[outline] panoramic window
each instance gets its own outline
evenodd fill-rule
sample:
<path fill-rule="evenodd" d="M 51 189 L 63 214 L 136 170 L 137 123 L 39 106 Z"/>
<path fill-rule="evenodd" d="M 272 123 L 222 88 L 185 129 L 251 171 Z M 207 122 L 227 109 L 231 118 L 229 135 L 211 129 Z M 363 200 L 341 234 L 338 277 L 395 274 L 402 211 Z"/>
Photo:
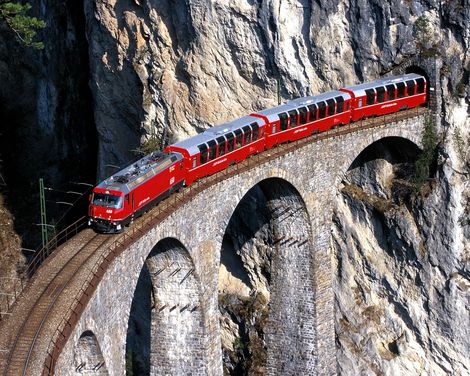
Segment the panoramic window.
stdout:
<path fill-rule="evenodd" d="M 209 149 L 209 158 L 210 160 L 215 159 L 216 155 L 216 146 L 217 146 L 215 141 L 214 140 L 210 140 L 208 143 Z"/>
<path fill-rule="evenodd" d="M 407 89 L 407 95 L 410 96 L 414 95 L 415 87 L 415 82 L 412 80 L 408 80 L 410 81 L 406 81 Z"/>
<path fill-rule="evenodd" d="M 241 147 L 242 147 L 242 131 L 239 129 L 238 129 L 234 131 L 236 139 L 236 147 L 237 149 Z"/>
<path fill-rule="evenodd" d="M 301 126 L 307 122 L 307 109 L 304 107 L 302 107 L 298 109 L 299 113 L 299 122 Z"/>
<path fill-rule="evenodd" d="M 377 96 L 377 103 L 381 103 L 384 102 L 385 98 L 385 88 L 383 87 L 378 87 L 376 88 Z"/>
<path fill-rule="evenodd" d="M 244 143 L 245 145 L 250 143 L 251 141 L 251 130 L 249 126 L 246 126 L 241 129 L 243 129 L 244 139 Z"/>
<path fill-rule="evenodd" d="M 316 120 L 317 112 L 317 108 L 316 104 L 311 104 L 313 105 L 308 105 L 309 113 L 309 122 L 315 121 Z"/>
<path fill-rule="evenodd" d="M 297 126 L 297 117 L 298 115 L 296 110 L 291 110 L 290 112 L 289 110 L 290 122 L 290 127 L 294 127 Z"/>
<path fill-rule="evenodd" d="M 257 140 L 258 140 L 258 136 L 259 126 L 257 123 L 251 123 L 251 127 L 253 131 L 252 136 L 252 140 L 253 142 Z"/>
<path fill-rule="evenodd" d="M 328 110 L 328 116 L 331 116 L 335 114 L 335 100 L 333 99 L 329 99 L 327 100 Z"/>
<path fill-rule="evenodd" d="M 375 94 L 374 89 L 367 89 L 366 91 L 365 89 L 366 95 L 366 105 L 373 105 L 375 101 Z"/>
<path fill-rule="evenodd" d="M 325 118 L 326 114 L 326 106 L 325 102 L 320 102 L 317 104 L 318 108 L 318 119 L 322 119 Z"/>
<path fill-rule="evenodd" d="M 337 97 L 335 99 L 337 103 L 336 108 L 337 106 L 336 111 L 338 113 L 342 113 L 344 109 L 344 98 L 341 96 Z"/>
<path fill-rule="evenodd" d="M 279 114 L 278 114 L 280 121 L 280 130 L 283 131 L 287 129 L 288 127 L 288 115 L 285 113 L 281 113 Z"/>
<path fill-rule="evenodd" d="M 225 138 L 222 136 L 217 138 L 218 150 L 218 156 L 221 156 L 225 154 L 226 142 Z"/>
<path fill-rule="evenodd" d="M 198 146 L 198 148 L 200 152 L 200 163 L 201 165 L 207 162 L 207 153 L 208 149 L 206 145 L 204 144 L 202 144 Z"/>
<path fill-rule="evenodd" d="M 227 140 L 227 152 L 230 152 L 234 150 L 234 137 L 233 133 L 227 133 L 225 136 Z"/>
<path fill-rule="evenodd" d="M 416 80 L 417 86 L 417 93 L 424 93 L 424 86 L 425 86 L 424 84 L 425 82 L 423 78 L 420 78 Z"/>
<path fill-rule="evenodd" d="M 388 85 L 386 86 L 387 94 L 387 99 L 390 100 L 396 99 L 395 98 L 395 86 L 393 85 Z"/>
<path fill-rule="evenodd" d="M 402 82 L 398 82 L 396 86 L 397 86 L 397 97 L 399 98 L 403 98 L 405 95 L 405 84 Z"/>

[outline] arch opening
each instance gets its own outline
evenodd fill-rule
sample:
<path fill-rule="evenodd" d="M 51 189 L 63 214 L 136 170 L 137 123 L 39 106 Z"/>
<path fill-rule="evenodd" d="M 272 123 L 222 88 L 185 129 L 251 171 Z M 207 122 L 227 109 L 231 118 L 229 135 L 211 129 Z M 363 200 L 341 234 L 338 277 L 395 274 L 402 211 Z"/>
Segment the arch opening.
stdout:
<path fill-rule="evenodd" d="M 412 193 L 412 182 L 415 169 L 415 162 L 421 151 L 419 147 L 414 143 L 406 139 L 399 137 L 387 137 L 373 143 L 364 149 L 354 160 L 343 178 L 342 185 L 342 191 L 360 188 L 366 192 L 375 193 L 382 197 L 389 197 L 398 200 L 406 198 Z"/>
<path fill-rule="evenodd" d="M 264 374 L 274 371 L 283 374 L 311 374 L 314 366 L 314 305 L 311 227 L 305 204 L 297 190 L 287 181 L 275 177 L 258 183 L 241 199 L 227 225 L 221 251 L 221 261 L 219 273 L 219 307 L 221 315 L 222 347 L 225 375 Z"/>
<path fill-rule="evenodd" d="M 341 183 L 332 221 L 332 236 L 335 306 L 335 331 L 337 347 L 336 356 L 338 374 L 360 374 L 375 373 L 377 369 L 384 373 L 402 374 L 409 373 L 410 369 L 418 365 L 413 363 L 414 350 L 419 349 L 421 339 L 410 330 L 416 323 L 412 322 L 412 314 L 417 306 L 426 307 L 420 272 L 425 254 L 412 197 L 414 189 L 412 182 L 415 162 L 420 154 L 420 149 L 416 144 L 403 138 L 389 137 L 375 142 L 362 151 L 350 166 Z M 411 349 L 406 356 L 404 348 Z"/>
<path fill-rule="evenodd" d="M 203 319 L 200 300 L 200 288 L 191 257 L 183 245 L 176 239 L 168 238 L 162 240 L 152 249 L 143 266 L 137 285 L 132 304 L 128 327 L 126 351 L 126 369 L 128 374 L 204 374 L 204 359 L 200 355 L 204 346 Z"/>
<path fill-rule="evenodd" d="M 108 375 L 108 373 L 103 355 L 95 334 L 91 331 L 88 330 L 83 332 L 79 339 L 74 352 L 74 369 L 77 374 L 86 375 Z"/>

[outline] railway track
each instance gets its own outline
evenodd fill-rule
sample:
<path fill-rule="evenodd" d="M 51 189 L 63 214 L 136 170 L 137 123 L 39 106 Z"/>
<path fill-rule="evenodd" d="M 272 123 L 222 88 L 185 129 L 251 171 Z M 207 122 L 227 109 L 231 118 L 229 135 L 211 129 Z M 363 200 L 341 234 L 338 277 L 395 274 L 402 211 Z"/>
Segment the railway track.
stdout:
<path fill-rule="evenodd" d="M 9 321 L 9 329 L 18 328 L 14 337 L 10 335 L 11 343 L 7 345 L 9 349 L 8 356 L 3 365 L 2 376 L 32 374 L 30 368 L 37 370 L 42 368 L 43 359 L 38 359 L 37 364 L 34 358 L 35 349 L 42 346 L 38 341 L 42 334 L 47 337 L 47 333 L 41 333 L 49 320 L 60 317 L 60 307 L 67 303 L 67 291 L 73 289 L 72 283 L 77 275 L 84 270 L 84 266 L 94 259 L 99 251 L 111 239 L 108 235 L 97 234 L 90 230 L 86 230 L 74 238 L 71 245 L 74 250 L 73 252 L 60 254 L 57 252 L 53 260 L 49 261 L 45 268 L 40 269 L 41 275 L 35 276 L 35 289 L 26 291 L 22 301 L 28 298 L 26 306 L 17 306 Z M 17 310 L 24 311 L 17 314 Z"/>

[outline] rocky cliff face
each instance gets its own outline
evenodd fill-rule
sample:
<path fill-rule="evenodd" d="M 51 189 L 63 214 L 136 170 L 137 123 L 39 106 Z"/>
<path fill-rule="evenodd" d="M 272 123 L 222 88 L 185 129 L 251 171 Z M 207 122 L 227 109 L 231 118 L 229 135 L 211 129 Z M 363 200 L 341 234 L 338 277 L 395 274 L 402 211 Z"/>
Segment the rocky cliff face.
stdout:
<path fill-rule="evenodd" d="M 346 375 L 401 374 L 463 375 L 469 373 L 469 325 L 468 300 L 470 296 L 470 280 L 469 259 L 470 243 L 468 218 L 469 212 L 469 170 L 461 174 L 462 162 L 468 164 L 468 151 L 464 161 L 459 161 L 459 157 L 439 158 L 440 164 L 431 180 L 423 186 L 419 194 L 412 193 L 410 158 L 400 159 L 389 150 L 379 152 L 350 169 L 343 181 L 334 215 L 333 246 L 336 267 L 335 296 L 338 373 Z M 454 148 L 445 141 L 440 156 Z"/>
<path fill-rule="evenodd" d="M 451 92 L 463 95 L 468 91 L 468 7 L 451 5 L 441 8 L 438 2 L 335 1 L 324 4 L 306 1 L 259 1 L 217 2 L 149 0 L 141 1 L 127 0 L 119 1 L 86 1 L 87 32 L 90 48 L 90 58 L 96 124 L 100 137 L 99 159 L 101 176 L 106 174 L 104 164 L 121 164 L 129 157 L 130 151 L 151 135 L 155 134 L 166 142 L 183 138 L 207 127 L 277 103 L 277 85 L 279 81 L 282 100 L 378 77 L 416 55 L 418 42 L 424 56 L 443 55 L 445 62 L 443 74 Z M 414 25 L 419 16 L 426 16 L 427 26 L 416 36 Z"/>
<path fill-rule="evenodd" d="M 344 180 L 334 218 L 334 256 L 337 261 L 337 297 L 338 373 L 346 374 L 445 372 L 468 373 L 468 317 L 469 203 L 468 121 L 470 8 L 467 3 L 430 1 L 335 0 L 330 2 L 262 0 L 204 2 L 199 0 L 85 0 L 83 8 L 73 1 L 55 2 L 40 0 L 34 2 L 36 14 L 46 19 L 49 26 L 44 33 L 46 51 L 33 53 L 15 45 L 5 29 L 0 36 L 0 75 L 1 157 L 4 161 L 4 174 L 12 192 L 8 200 L 19 221 L 32 222 L 38 206 L 24 196 L 36 191 L 37 177 L 43 176 L 62 183 L 78 176 L 88 180 L 96 173 L 101 178 L 112 172 L 109 165 L 123 165 L 134 156 L 132 151 L 153 134 L 165 143 L 192 135 L 210 126 L 278 103 L 278 83 L 282 100 L 379 77 L 417 57 L 442 59 L 441 86 L 443 139 L 438 158 L 439 164 L 428 193 L 418 200 L 400 196 L 394 183 L 399 166 L 382 157 L 351 170 Z M 416 35 L 415 22 L 424 15 L 429 25 Z"/>
<path fill-rule="evenodd" d="M 38 179 L 42 176 L 46 185 L 58 189 L 80 191 L 80 187 L 68 185 L 68 181 L 95 183 L 97 139 L 92 112 L 91 92 L 88 86 L 89 73 L 88 50 L 84 28 L 84 11 L 77 2 L 69 1 L 60 2 L 41 0 L 32 3 L 33 7 L 31 14 L 45 20 L 48 26 L 39 33 L 45 44 L 44 50 L 38 51 L 21 46 L 15 39 L 13 34 L 2 22 L 0 35 L 0 157 L 2 164 L 0 171 L 7 184 L 6 189 L 9 193 L 7 205 L 15 216 L 15 228 L 22 235 L 25 247 L 36 248 L 40 242 L 39 227 L 31 225 L 39 221 Z M 49 220 L 58 219 L 63 215 L 67 207 L 48 203 Z M 53 201 L 74 201 L 78 196 L 50 196 L 46 199 Z"/>

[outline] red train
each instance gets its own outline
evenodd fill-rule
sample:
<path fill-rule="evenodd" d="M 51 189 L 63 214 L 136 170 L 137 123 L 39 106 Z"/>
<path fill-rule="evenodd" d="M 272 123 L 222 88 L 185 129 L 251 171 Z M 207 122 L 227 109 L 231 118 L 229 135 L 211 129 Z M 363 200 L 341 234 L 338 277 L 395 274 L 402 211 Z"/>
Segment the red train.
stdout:
<path fill-rule="evenodd" d="M 198 135 L 166 147 L 164 152 L 154 152 L 106 179 L 94 188 L 89 207 L 89 224 L 97 231 L 110 233 L 119 232 L 136 217 L 184 185 L 189 185 L 196 180 L 226 168 L 231 164 L 240 162 L 252 154 L 261 152 L 283 142 L 292 141 L 367 117 L 378 116 L 421 105 L 426 103 L 427 83 L 425 77 L 415 74 L 407 74 L 381 79 L 368 83 L 343 88 L 314 96 L 295 99 L 277 107 L 260 111 L 224 124 L 213 127 Z"/>

